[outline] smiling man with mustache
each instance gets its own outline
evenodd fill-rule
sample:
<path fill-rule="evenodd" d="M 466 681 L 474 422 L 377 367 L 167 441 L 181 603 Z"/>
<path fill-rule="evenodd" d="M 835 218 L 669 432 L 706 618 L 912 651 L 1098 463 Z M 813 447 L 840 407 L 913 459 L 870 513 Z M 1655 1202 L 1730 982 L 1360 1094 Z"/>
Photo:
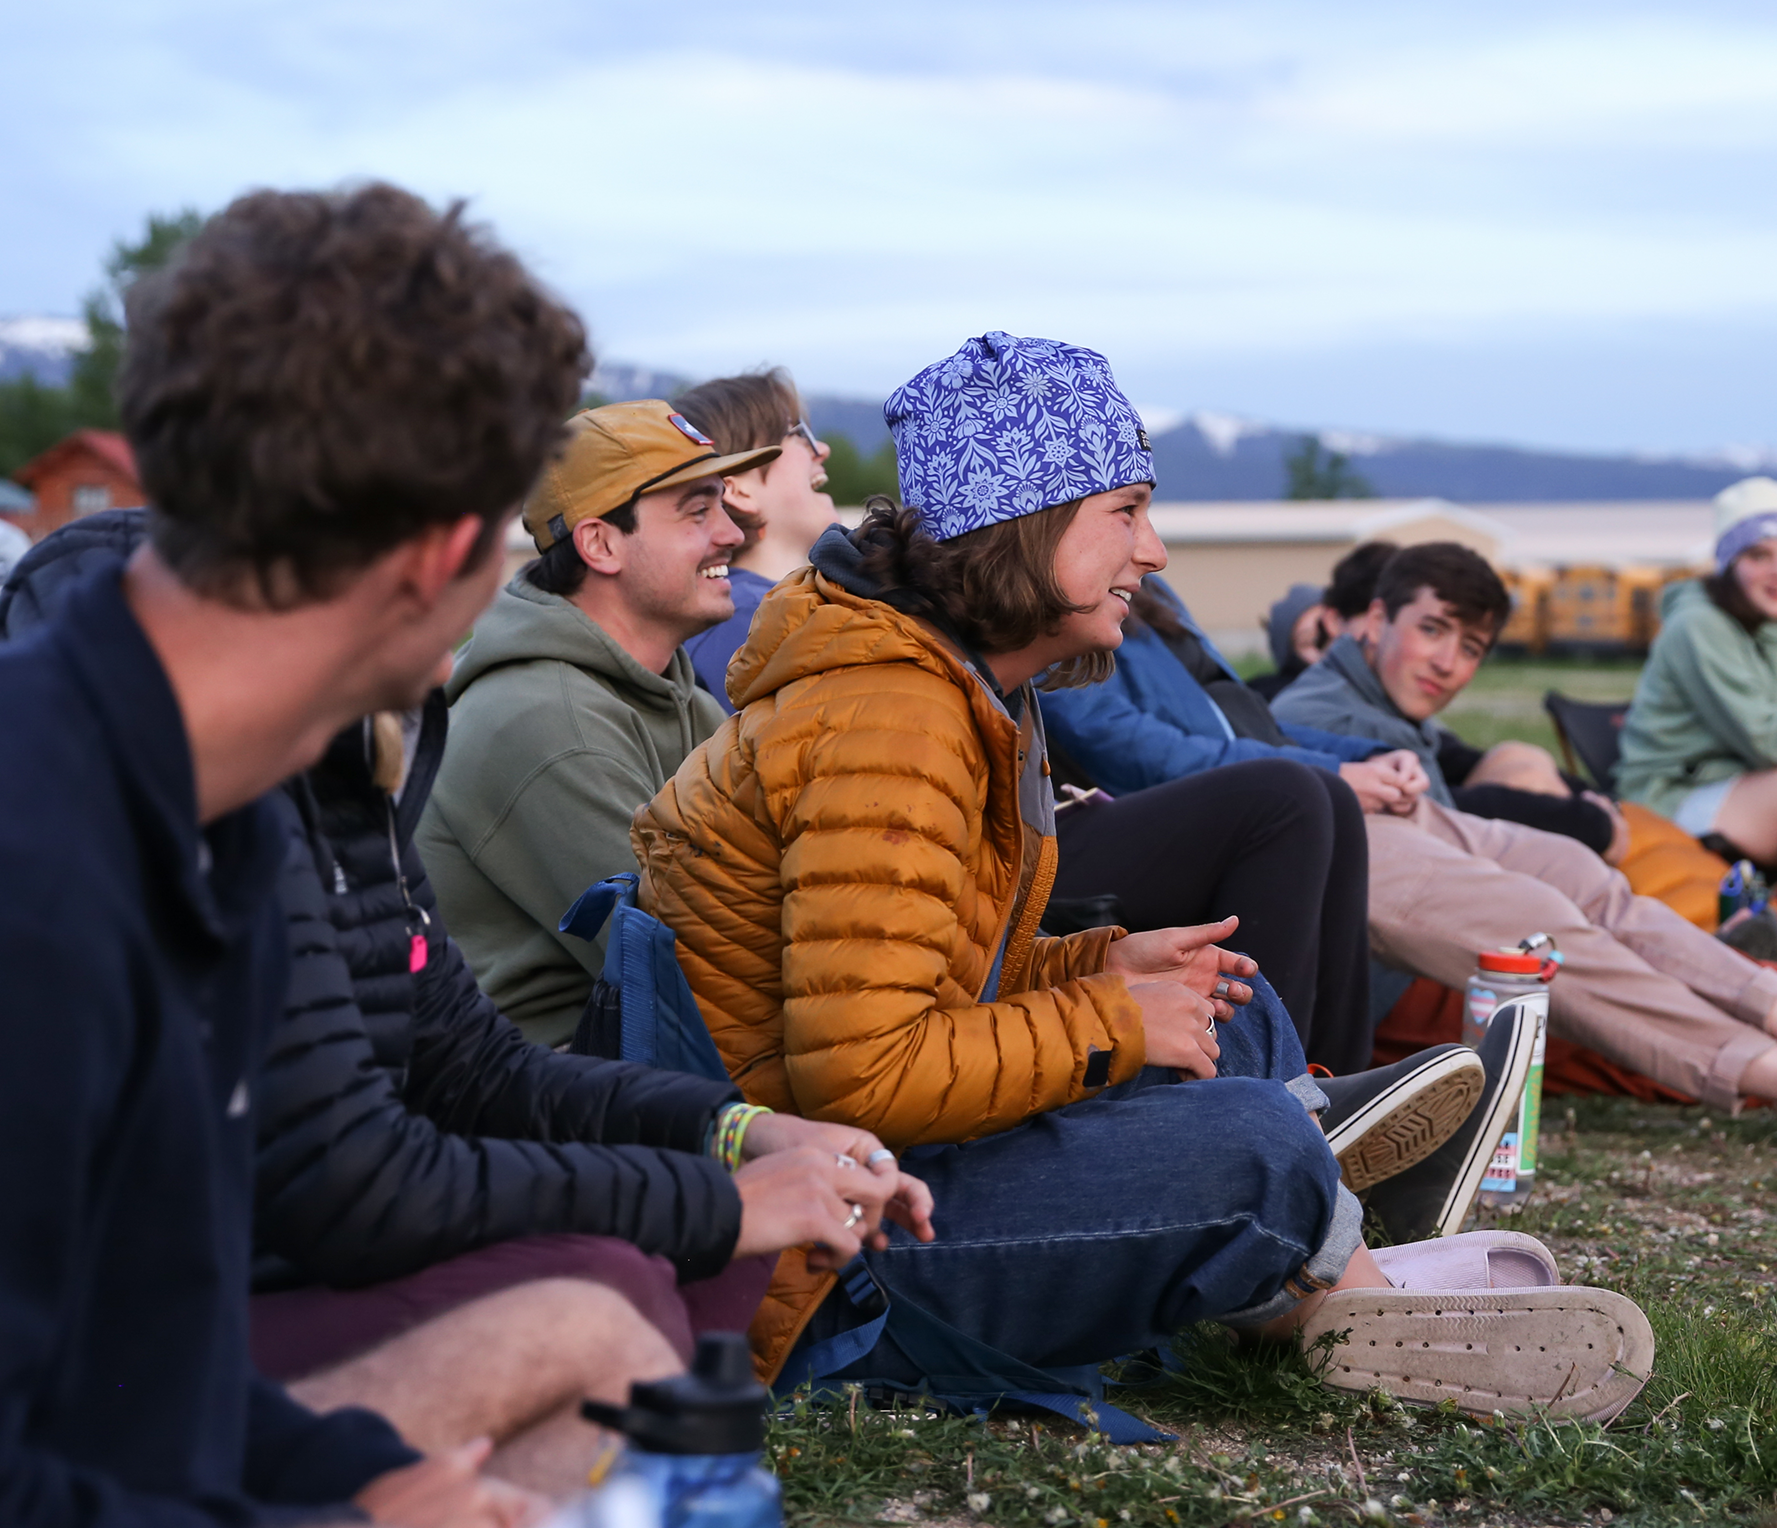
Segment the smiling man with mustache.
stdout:
<path fill-rule="evenodd" d="M 463 651 L 446 691 L 452 705 L 450 741 L 417 838 L 440 904 L 483 989 L 535 1042 L 554 1045 L 570 1038 L 603 960 L 603 946 L 559 933 L 560 917 L 588 884 L 633 867 L 629 819 L 723 721 L 723 710 L 697 684 L 683 642 L 733 615 L 728 566 L 743 535 L 722 508 L 723 479 L 775 460 L 779 445 L 725 455 L 667 402 L 646 399 L 584 411 L 569 421 L 569 443 L 525 506 L 524 521 L 541 553 L 501 592 Z"/>

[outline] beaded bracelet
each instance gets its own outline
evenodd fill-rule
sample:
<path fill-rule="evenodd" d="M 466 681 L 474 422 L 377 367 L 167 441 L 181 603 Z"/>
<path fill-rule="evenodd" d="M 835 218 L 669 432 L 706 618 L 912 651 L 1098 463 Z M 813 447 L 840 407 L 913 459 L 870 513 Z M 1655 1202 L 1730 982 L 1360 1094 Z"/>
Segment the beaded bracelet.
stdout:
<path fill-rule="evenodd" d="M 746 1104 L 725 1105 L 719 1112 L 709 1150 L 732 1174 L 741 1164 L 741 1151 L 747 1129 L 756 1117 L 773 1112 L 769 1107 Z"/>

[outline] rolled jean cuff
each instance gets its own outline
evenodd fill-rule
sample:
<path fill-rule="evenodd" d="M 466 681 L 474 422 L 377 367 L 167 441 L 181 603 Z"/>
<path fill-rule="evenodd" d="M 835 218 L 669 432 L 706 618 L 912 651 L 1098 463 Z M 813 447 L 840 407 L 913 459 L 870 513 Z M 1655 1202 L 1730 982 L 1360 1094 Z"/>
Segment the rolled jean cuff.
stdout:
<path fill-rule="evenodd" d="M 1275 1296 L 1263 1302 L 1221 1317 L 1223 1324 L 1239 1328 L 1260 1326 L 1288 1313 L 1311 1294 L 1332 1288 L 1342 1278 L 1354 1253 L 1361 1244 L 1363 1210 L 1358 1200 L 1342 1183 L 1337 1188 L 1335 1208 L 1326 1237 L 1318 1248 Z"/>
<path fill-rule="evenodd" d="M 1310 1074 L 1305 1073 L 1286 1082 L 1286 1087 L 1304 1106 L 1311 1113 L 1318 1113 L 1330 1107 L 1330 1100 L 1321 1089 Z"/>

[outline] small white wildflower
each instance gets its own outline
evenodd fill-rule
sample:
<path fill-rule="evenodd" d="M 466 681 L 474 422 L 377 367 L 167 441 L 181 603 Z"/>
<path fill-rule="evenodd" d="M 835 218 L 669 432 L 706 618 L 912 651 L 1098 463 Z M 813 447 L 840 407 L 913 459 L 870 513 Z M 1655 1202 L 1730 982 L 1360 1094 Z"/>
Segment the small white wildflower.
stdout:
<path fill-rule="evenodd" d="M 988 1492 L 980 1491 L 968 1493 L 965 1498 L 966 1503 L 970 1511 L 978 1516 L 985 1515 L 991 1504 L 991 1498 Z"/>
<path fill-rule="evenodd" d="M 1379 1500 L 1373 1497 L 1365 1498 L 1360 1510 L 1363 1518 L 1367 1520 L 1379 1522 L 1386 1522 L 1388 1518 L 1387 1510 Z"/>
<path fill-rule="evenodd" d="M 1720 1418 L 1709 1418 L 1706 1423 L 1707 1429 L 1713 1432 L 1718 1432 L 1724 1429 L 1726 1424 Z"/>
<path fill-rule="evenodd" d="M 1070 1514 L 1066 1507 L 1057 1506 L 1044 1515 L 1044 1522 L 1053 1525 L 1059 1525 L 1068 1521 Z"/>
<path fill-rule="evenodd" d="M 1028 1499 L 1035 1500 L 1041 1495 L 1041 1489 L 1038 1485 L 1028 1484 L 1024 1488 L 1024 1492 Z"/>

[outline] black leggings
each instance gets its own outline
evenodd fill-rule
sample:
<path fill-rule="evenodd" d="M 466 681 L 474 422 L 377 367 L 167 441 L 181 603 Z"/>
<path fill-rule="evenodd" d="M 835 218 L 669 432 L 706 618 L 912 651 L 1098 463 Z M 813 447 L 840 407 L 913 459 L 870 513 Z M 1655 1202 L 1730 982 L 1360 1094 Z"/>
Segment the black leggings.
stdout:
<path fill-rule="evenodd" d="M 1241 923 L 1232 944 L 1256 960 L 1292 1017 L 1307 1056 L 1340 1076 L 1369 1068 L 1372 1042 L 1367 921 L 1367 838 L 1360 807 L 1352 790 L 1333 774 L 1288 760 L 1272 759 L 1216 768 L 1121 798 L 1068 808 L 1056 820 L 1061 863 L 1054 893 L 1058 899 L 1116 895 L 1132 931 L 1205 923 L 1238 914 Z"/>

